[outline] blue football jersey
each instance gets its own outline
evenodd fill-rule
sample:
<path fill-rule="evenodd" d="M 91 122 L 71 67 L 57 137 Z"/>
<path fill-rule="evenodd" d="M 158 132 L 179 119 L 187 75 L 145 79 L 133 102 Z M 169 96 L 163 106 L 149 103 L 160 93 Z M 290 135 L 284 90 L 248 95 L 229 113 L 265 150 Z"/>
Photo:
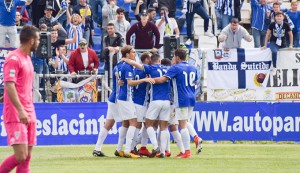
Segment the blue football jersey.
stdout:
<path fill-rule="evenodd" d="M 133 87 L 133 102 L 136 104 L 143 105 L 141 106 L 145 105 L 147 89 L 147 83 L 145 82 L 142 83 Z M 134 71 L 134 78 L 135 80 L 139 80 L 145 78 L 146 78 L 146 73 L 144 71 L 137 68 L 135 68 Z"/>
<path fill-rule="evenodd" d="M 171 66 L 167 72 L 164 76 L 165 76 L 172 80 L 174 96 L 174 103 L 176 107 L 186 107 L 195 106 L 196 99 L 195 96 L 195 86 L 196 82 L 198 79 L 197 71 L 195 67 L 191 65 L 190 65 L 186 62 L 181 62 L 177 64 L 172 66 Z"/>
<path fill-rule="evenodd" d="M 170 100 L 170 83 L 168 80 L 167 82 L 160 84 L 155 84 L 151 85 L 150 94 L 150 101 L 155 100 Z M 150 77 L 153 78 L 160 77 L 164 75 L 167 71 L 167 67 L 164 66 L 159 64 L 155 64 L 153 65 L 144 65 L 144 70 L 147 75 L 148 73 Z"/>
<path fill-rule="evenodd" d="M 119 90 L 119 86 L 117 85 L 118 79 L 115 74 L 116 73 L 118 73 L 118 66 L 116 65 L 113 70 L 112 77 L 112 83 L 113 81 L 112 86 L 112 92 L 109 97 L 108 100 L 113 103 L 116 103 L 116 97 L 118 94 Z"/>
<path fill-rule="evenodd" d="M 119 100 L 128 101 L 132 101 L 132 86 L 129 86 L 127 80 L 128 79 L 134 79 L 134 73 L 133 66 L 132 66 L 127 63 L 123 63 L 123 64 L 120 69 L 118 73 L 120 78 L 124 83 L 121 87 L 120 85 L 120 89 L 118 97 Z"/>

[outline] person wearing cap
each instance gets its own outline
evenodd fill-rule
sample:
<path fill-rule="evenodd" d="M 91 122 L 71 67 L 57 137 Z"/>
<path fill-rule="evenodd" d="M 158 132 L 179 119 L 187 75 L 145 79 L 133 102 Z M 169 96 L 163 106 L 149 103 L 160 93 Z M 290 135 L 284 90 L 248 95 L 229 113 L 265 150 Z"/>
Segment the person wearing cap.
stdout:
<path fill-rule="evenodd" d="M 142 13 L 141 17 L 141 21 L 137 22 L 138 23 L 133 24 L 129 30 L 126 35 L 126 44 L 129 45 L 130 45 L 130 40 L 132 35 L 135 34 L 135 49 L 152 49 L 153 52 L 157 52 L 157 51 L 159 48 L 160 34 L 156 25 L 149 21 L 148 20 L 147 10 L 143 10 Z M 154 35 L 155 37 L 155 44 L 154 41 Z"/>
<path fill-rule="evenodd" d="M 218 38 L 219 42 L 223 43 L 223 48 L 226 49 L 240 48 L 241 46 L 241 40 L 244 39 L 249 42 L 253 41 L 252 40 L 252 38 L 248 32 L 244 27 L 239 25 L 239 22 L 237 18 L 233 18 L 230 23 L 222 30 Z"/>
<path fill-rule="evenodd" d="M 45 15 L 39 20 L 39 27 L 41 24 L 45 24 L 47 25 L 47 29 L 49 33 L 52 29 L 53 28 L 57 30 L 58 32 L 58 37 L 63 39 L 67 38 L 67 34 L 65 30 L 58 21 L 53 21 L 53 17 L 52 14 L 54 10 L 52 6 L 48 5 L 47 5 L 44 11 Z"/>
<path fill-rule="evenodd" d="M 273 22 L 270 24 L 266 34 L 265 43 L 263 47 L 261 48 L 266 49 L 267 42 L 270 41 L 270 47 L 272 54 L 272 65 L 270 68 L 270 73 L 271 71 L 272 75 L 276 75 L 277 69 L 277 53 L 280 48 L 284 48 L 287 46 L 286 35 L 289 35 L 289 39 L 290 43 L 289 47 L 290 49 L 293 48 L 293 36 L 292 31 L 287 23 L 283 21 L 284 17 L 284 16 L 283 12 L 279 11 L 275 13 L 275 22 Z"/>
<path fill-rule="evenodd" d="M 83 70 L 91 71 L 93 73 L 97 73 L 98 68 L 99 64 L 99 60 L 97 56 L 96 52 L 88 47 L 88 43 L 86 39 L 82 38 L 81 38 L 79 42 L 79 47 L 72 52 L 70 56 L 68 67 L 69 70 L 72 75 L 74 75 Z"/>
<path fill-rule="evenodd" d="M 1 13 L 0 18 L 0 47 L 5 47 L 6 37 L 6 35 L 8 35 L 10 43 L 10 46 L 8 47 L 12 47 L 16 48 L 17 46 L 17 41 L 16 43 L 17 37 L 16 17 L 17 6 L 21 6 L 25 5 L 25 0 L 0 0 L 0 9 Z M 26 0 L 26 4 L 29 5 L 32 1 L 33 0 Z"/>
<path fill-rule="evenodd" d="M 147 8 L 145 8 L 144 2 L 143 0 L 139 0 L 136 5 L 135 12 L 134 10 L 134 15 L 137 21 L 141 21 L 141 16 L 140 11 L 143 12 L 145 10 L 147 10 L 148 12 L 148 20 L 151 22 L 155 23 L 156 11 L 156 9 L 154 8 L 149 8 L 148 7 L 148 11 Z"/>

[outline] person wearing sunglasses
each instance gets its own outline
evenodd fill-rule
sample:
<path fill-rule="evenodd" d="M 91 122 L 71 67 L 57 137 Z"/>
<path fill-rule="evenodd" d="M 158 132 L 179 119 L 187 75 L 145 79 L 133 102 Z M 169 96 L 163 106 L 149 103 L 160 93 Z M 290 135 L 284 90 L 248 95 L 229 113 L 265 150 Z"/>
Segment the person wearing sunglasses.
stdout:
<path fill-rule="evenodd" d="M 89 71 L 92 73 L 96 73 L 99 65 L 99 60 L 97 56 L 96 52 L 88 47 L 88 43 L 86 39 L 82 38 L 81 38 L 79 42 L 79 47 L 76 49 L 71 53 L 68 66 L 70 73 L 74 75 L 84 70 Z"/>

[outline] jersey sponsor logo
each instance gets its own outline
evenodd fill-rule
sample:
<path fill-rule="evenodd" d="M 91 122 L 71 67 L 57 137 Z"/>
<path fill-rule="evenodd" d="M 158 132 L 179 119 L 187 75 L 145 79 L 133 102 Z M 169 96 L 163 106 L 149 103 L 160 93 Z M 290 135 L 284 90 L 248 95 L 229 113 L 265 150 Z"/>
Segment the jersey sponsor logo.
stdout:
<path fill-rule="evenodd" d="M 11 69 L 9 72 L 9 76 L 11 77 L 15 77 L 16 70 L 15 69 Z"/>

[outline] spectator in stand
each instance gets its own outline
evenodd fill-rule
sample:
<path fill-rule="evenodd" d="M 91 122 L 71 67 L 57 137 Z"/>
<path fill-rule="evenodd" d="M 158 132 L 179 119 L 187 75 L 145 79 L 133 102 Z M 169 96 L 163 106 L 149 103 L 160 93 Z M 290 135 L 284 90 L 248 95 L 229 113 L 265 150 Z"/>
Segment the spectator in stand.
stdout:
<path fill-rule="evenodd" d="M 161 8 L 164 7 L 168 8 L 169 12 L 168 17 L 173 18 L 175 18 L 176 8 L 176 0 L 160 0 L 156 1 L 158 5 L 158 11 L 161 11 Z M 155 2 L 153 5 L 154 6 L 156 6 Z"/>
<path fill-rule="evenodd" d="M 135 1 L 136 0 L 118 0 L 117 2 L 117 6 L 122 7 L 124 8 L 125 12 L 125 18 L 130 24 L 131 20 L 129 14 L 129 13 L 131 10 L 131 3 Z"/>
<path fill-rule="evenodd" d="M 219 34 L 223 28 L 222 23 L 222 7 L 224 0 L 213 0 L 215 3 L 215 11 L 217 26 L 217 30 L 218 30 L 217 34 Z"/>
<path fill-rule="evenodd" d="M 113 23 L 115 27 L 114 26 L 115 30 L 116 33 L 120 33 L 124 39 L 126 38 L 126 34 L 130 28 L 130 24 L 126 19 L 125 21 L 124 13 L 124 11 L 125 13 L 124 8 L 121 7 L 117 9 L 116 14 L 117 12 L 116 17 L 116 19 L 109 22 L 109 23 Z"/>
<path fill-rule="evenodd" d="M 29 15 L 26 9 L 26 6 L 17 6 L 17 11 L 21 13 L 19 14 L 23 17 L 21 17 L 22 19 L 22 23 L 28 23 L 28 22 L 30 19 Z"/>
<path fill-rule="evenodd" d="M 222 12 L 223 10 L 222 18 L 222 26 L 223 28 L 227 26 L 230 22 L 232 18 L 237 18 L 240 22 L 241 20 L 241 11 L 240 13 L 241 5 L 241 0 L 224 0 L 222 6 Z"/>
<path fill-rule="evenodd" d="M 69 58 L 69 56 L 67 56 L 67 52 L 66 47 L 65 45 L 60 45 L 55 49 L 56 53 L 56 55 L 52 57 L 52 58 L 49 62 L 50 69 L 51 73 L 58 74 L 67 74 L 68 72 L 68 67 L 67 69 Z M 51 100 L 52 102 L 56 102 L 57 100 L 57 85 L 58 77 L 54 78 L 52 78 L 50 79 L 51 89 L 50 88 L 51 94 Z"/>
<path fill-rule="evenodd" d="M 265 49 L 268 41 L 270 40 L 270 47 L 272 54 L 272 66 L 270 69 L 270 73 L 271 71 L 272 75 L 276 75 L 277 67 L 277 53 L 280 48 L 284 48 L 287 46 L 286 37 L 286 36 L 288 33 L 290 42 L 289 47 L 290 49 L 293 48 L 293 35 L 291 30 L 289 26 L 286 22 L 282 21 L 284 20 L 284 14 L 280 11 L 275 13 L 275 22 L 273 22 L 270 24 L 266 34 L 265 43 L 263 49 Z"/>
<path fill-rule="evenodd" d="M 159 43 L 161 47 L 164 44 L 163 40 L 164 36 L 169 36 L 174 35 L 174 31 L 177 38 L 180 34 L 176 20 L 173 18 L 169 18 L 168 16 L 169 12 L 167 7 L 161 7 L 160 13 L 161 19 L 160 19 L 156 21 L 156 25 L 160 33 L 160 41 Z M 161 57 L 163 57 L 163 47 L 160 48 L 159 51 L 160 55 L 161 53 Z"/>
<path fill-rule="evenodd" d="M 40 31 L 43 32 L 47 32 L 47 25 L 45 24 L 41 24 L 39 28 Z"/>
<path fill-rule="evenodd" d="M 251 24 L 252 32 L 254 40 L 254 47 L 256 48 L 263 47 L 268 26 L 267 21 L 267 12 L 269 7 L 268 6 L 266 3 L 266 0 L 251 0 L 252 15 L 251 20 Z"/>
<path fill-rule="evenodd" d="M 132 35 L 135 34 L 135 49 L 152 49 L 152 52 L 157 52 L 157 51 L 159 48 L 160 35 L 158 30 L 156 26 L 152 22 L 148 21 L 148 17 L 147 12 L 146 10 L 143 10 L 141 17 L 141 21 L 138 22 L 131 26 L 131 27 L 127 33 L 126 36 L 126 44 L 129 45 L 130 45 L 130 40 Z M 152 36 L 155 36 L 155 45 L 154 42 L 154 37 Z"/>
<path fill-rule="evenodd" d="M 74 38 L 74 35 L 75 33 L 73 29 L 73 25 L 76 29 L 77 38 L 76 42 L 67 45 L 68 49 L 66 49 L 70 52 L 76 49 L 77 49 L 79 42 L 80 39 L 83 38 L 84 31 L 85 25 L 85 21 L 86 15 L 89 10 L 89 6 L 87 5 L 85 8 L 85 12 L 82 18 L 79 14 L 75 13 L 71 16 L 68 8 L 66 12 L 67 18 L 67 26 L 68 38 L 70 39 Z"/>
<path fill-rule="evenodd" d="M 105 59 L 105 68 L 108 72 L 109 71 L 112 69 L 109 69 L 109 62 L 112 61 L 113 63 L 113 68 L 117 63 L 117 55 L 120 49 L 124 46 L 125 46 L 125 43 L 124 39 L 120 33 L 116 32 L 115 31 L 115 27 L 113 23 L 108 23 L 107 27 L 107 31 L 108 35 L 104 38 L 103 45 L 102 58 Z M 113 59 L 110 59 L 111 56 L 113 56 Z"/>
<path fill-rule="evenodd" d="M 214 35 L 210 32 L 208 31 L 209 21 L 209 17 L 206 11 L 201 4 L 200 0 L 184 0 L 183 11 L 184 12 L 186 12 L 187 31 L 187 40 L 185 43 L 186 45 L 190 45 L 191 44 L 193 39 L 192 30 L 192 26 L 194 18 L 194 14 L 198 14 L 200 16 L 204 19 L 204 35 L 206 36 L 213 37 Z"/>
<path fill-rule="evenodd" d="M 53 63 L 51 64 L 53 68 L 57 71 L 61 71 L 63 74 L 67 74 L 68 72 L 68 68 L 69 56 L 67 54 L 67 50 L 65 45 L 60 45 L 60 47 L 59 45 L 57 49 L 56 47 L 56 56 L 54 56 L 52 57 L 52 61 Z"/>
<path fill-rule="evenodd" d="M 276 13 L 281 11 L 282 12 L 287 12 L 287 9 L 283 8 L 285 9 L 281 9 L 280 4 L 279 2 L 274 2 L 272 6 L 272 10 L 268 11 L 267 12 L 268 19 L 267 22 L 268 25 L 273 22 L 275 22 L 275 15 Z"/>
<path fill-rule="evenodd" d="M 115 32 L 115 28 L 114 24 L 110 23 L 107 26 L 107 32 L 108 34 L 109 35 L 105 36 L 103 43 L 103 49 L 101 54 L 102 62 L 104 59 L 105 65 L 105 70 L 109 72 L 110 71 L 112 70 L 110 66 L 110 62 L 112 62 L 112 67 L 113 67 L 117 64 L 118 60 L 118 54 L 120 49 L 124 46 L 125 46 L 125 42 L 124 39 L 120 33 Z M 108 78 L 110 78 L 110 73 L 108 73 Z"/>
<path fill-rule="evenodd" d="M 8 35 L 10 43 L 10 47 L 12 47 L 16 48 L 17 46 L 17 41 L 16 43 L 17 37 L 16 18 L 16 14 L 17 6 L 21 6 L 25 5 L 25 0 L 0 0 L 0 47 L 5 47 L 6 37 L 6 35 Z M 27 0 L 26 3 L 28 5 L 33 1 L 31 0 Z"/>
<path fill-rule="evenodd" d="M 71 44 L 76 42 L 77 40 L 77 31 L 75 26 L 73 26 L 72 29 L 74 32 L 74 37 L 69 39 L 64 39 L 58 38 L 58 31 L 54 28 L 52 28 L 51 33 L 51 42 L 52 56 L 56 56 L 56 51 L 55 51 L 58 46 L 63 45 Z"/>
<path fill-rule="evenodd" d="M 32 24 L 35 26 L 39 28 L 39 20 L 43 17 L 45 13 L 44 12 L 46 5 L 47 2 L 44 0 L 33 0 L 33 2 L 31 4 L 31 15 L 30 15 L 32 20 Z"/>
<path fill-rule="evenodd" d="M 52 6 L 48 5 L 48 7 L 47 5 L 44 11 L 45 15 L 39 20 L 39 27 L 42 24 L 46 24 L 47 26 L 48 31 L 50 32 L 52 29 L 53 28 L 57 30 L 58 32 L 58 37 L 63 39 L 67 38 L 67 34 L 64 28 L 56 21 L 52 22 L 53 18 L 52 14 L 54 10 Z"/>
<path fill-rule="evenodd" d="M 148 10 L 147 11 L 148 13 L 148 21 L 153 22 L 155 25 L 156 10 L 155 8 L 150 8 L 147 10 L 147 9 L 143 9 L 142 12 L 144 11 Z M 141 21 L 141 16 L 136 8 L 135 12 L 135 16 L 137 20 L 137 21 Z M 139 3 L 141 2 L 140 0 Z"/>
<path fill-rule="evenodd" d="M 97 73 L 98 68 L 99 64 L 99 60 L 97 56 L 96 52 L 88 47 L 88 43 L 86 39 L 82 38 L 79 43 L 79 47 L 71 53 L 71 55 L 69 61 L 68 68 L 71 74 L 74 75 L 75 75 L 81 71 L 86 70 L 91 72 L 92 73 Z"/>
<path fill-rule="evenodd" d="M 107 5 L 107 0 L 91 0 L 90 3 L 90 4 L 92 8 L 92 13 L 94 14 L 93 17 L 93 21 L 97 23 L 100 28 L 102 27 L 102 10 L 99 10 L 99 4 L 101 9 L 106 5 Z"/>
<path fill-rule="evenodd" d="M 244 39 L 249 42 L 253 41 L 252 40 L 252 38 L 248 32 L 244 27 L 239 25 L 239 20 L 236 18 L 232 18 L 230 24 L 229 24 L 223 29 L 218 37 L 219 42 L 224 42 L 223 44 L 223 48 L 226 49 L 240 48 L 241 46 L 241 40 Z"/>
<path fill-rule="evenodd" d="M 297 11 L 298 3 L 296 0 L 293 0 L 291 3 L 291 7 L 290 11 L 287 11 L 286 13 L 289 17 L 293 23 L 294 24 L 294 28 L 290 28 L 292 29 L 293 37 L 293 46 L 295 47 L 299 47 L 300 30 L 300 12 L 298 9 Z"/>
<path fill-rule="evenodd" d="M 16 26 L 24 26 L 24 24 L 22 20 L 22 15 L 19 14 L 21 13 L 17 11 L 16 14 Z"/>
<path fill-rule="evenodd" d="M 102 37 L 104 38 L 107 34 L 107 28 L 106 30 L 107 25 L 111 20 L 115 20 L 116 18 L 116 12 L 119 7 L 116 4 L 116 0 L 109 0 L 109 4 L 106 4 L 102 9 Z"/>
<path fill-rule="evenodd" d="M 85 29 L 83 37 L 84 38 L 86 39 L 89 45 L 92 45 L 93 43 L 91 37 L 92 36 L 94 35 L 94 27 L 93 14 L 91 10 L 89 10 L 86 15 L 85 24 Z M 79 4 L 75 5 L 73 9 L 73 13 L 77 13 L 78 14 L 82 17 L 84 14 L 85 10 L 85 6 L 90 5 L 88 4 L 87 4 L 86 0 L 79 0 Z M 91 9 L 90 7 L 89 9 Z"/>

